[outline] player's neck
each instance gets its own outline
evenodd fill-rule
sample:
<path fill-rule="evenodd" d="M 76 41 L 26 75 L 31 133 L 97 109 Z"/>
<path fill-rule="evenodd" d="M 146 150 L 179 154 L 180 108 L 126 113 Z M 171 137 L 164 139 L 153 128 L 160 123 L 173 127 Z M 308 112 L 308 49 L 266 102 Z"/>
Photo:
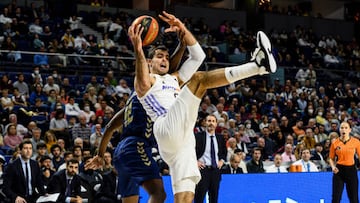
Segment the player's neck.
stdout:
<path fill-rule="evenodd" d="M 348 142 L 350 140 L 350 136 L 348 135 L 344 135 L 340 137 L 340 140 L 344 143 Z"/>

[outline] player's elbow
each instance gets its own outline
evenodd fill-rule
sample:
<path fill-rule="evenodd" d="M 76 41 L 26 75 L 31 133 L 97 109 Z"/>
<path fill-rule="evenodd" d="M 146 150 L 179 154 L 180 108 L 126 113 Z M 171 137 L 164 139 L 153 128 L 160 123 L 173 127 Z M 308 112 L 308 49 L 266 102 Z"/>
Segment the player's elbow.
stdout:
<path fill-rule="evenodd" d="M 201 64 L 204 60 L 206 56 L 205 52 L 204 52 L 199 43 L 194 44 L 196 45 L 188 46 L 189 56 L 190 56 L 192 60 L 197 61 Z"/>

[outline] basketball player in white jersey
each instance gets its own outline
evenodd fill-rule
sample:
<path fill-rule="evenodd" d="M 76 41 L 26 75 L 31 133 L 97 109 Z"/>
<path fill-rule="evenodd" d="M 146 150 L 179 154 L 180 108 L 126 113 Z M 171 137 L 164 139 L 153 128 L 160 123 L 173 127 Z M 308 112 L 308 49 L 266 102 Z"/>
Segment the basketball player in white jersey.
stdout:
<path fill-rule="evenodd" d="M 201 178 L 197 163 L 195 148 L 195 139 L 193 133 L 193 129 L 197 118 L 197 114 L 201 99 L 205 94 L 207 89 L 219 87 L 227 85 L 236 81 L 257 75 L 267 74 L 276 71 L 276 64 L 271 52 L 271 45 L 269 40 L 263 32 L 257 32 L 257 47 L 253 53 L 253 56 L 251 61 L 243 65 L 219 69 L 207 72 L 196 72 L 199 67 L 205 58 L 205 54 L 195 38 L 180 20 L 173 15 L 164 12 L 158 17 L 171 26 L 164 31 L 171 32 L 180 31 L 184 33 L 184 38 L 189 54 L 188 58 L 183 64 L 178 71 L 172 74 L 168 74 L 169 66 L 169 53 L 165 47 L 159 47 L 149 52 L 149 60 L 146 59 L 142 48 L 141 36 L 143 29 L 140 25 L 129 27 L 128 33 L 134 47 L 135 55 L 136 59 L 135 70 L 136 75 L 134 85 L 139 99 L 147 113 L 154 122 L 153 132 L 158 143 L 160 154 L 167 164 L 169 165 L 175 202 L 193 202 L 195 187 Z M 180 89 L 184 82 L 187 82 L 185 86 Z"/>

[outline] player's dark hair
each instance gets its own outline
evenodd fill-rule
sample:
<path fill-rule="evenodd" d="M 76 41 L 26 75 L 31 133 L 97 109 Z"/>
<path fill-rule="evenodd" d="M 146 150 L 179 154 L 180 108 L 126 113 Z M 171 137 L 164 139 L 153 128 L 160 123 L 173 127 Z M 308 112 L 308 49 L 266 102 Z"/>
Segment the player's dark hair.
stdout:
<path fill-rule="evenodd" d="M 156 50 L 169 51 L 167 47 L 164 45 L 157 45 L 159 46 L 155 46 L 149 49 L 148 54 L 148 58 L 152 59 L 154 57 Z"/>

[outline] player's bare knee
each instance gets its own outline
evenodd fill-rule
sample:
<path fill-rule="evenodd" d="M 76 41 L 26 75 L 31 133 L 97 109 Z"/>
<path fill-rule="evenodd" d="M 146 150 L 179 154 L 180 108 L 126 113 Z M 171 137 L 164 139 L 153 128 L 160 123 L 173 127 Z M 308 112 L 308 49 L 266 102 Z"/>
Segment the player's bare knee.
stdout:
<path fill-rule="evenodd" d="M 206 82 L 207 78 L 206 74 L 208 73 L 201 71 L 197 72 L 196 72 L 189 81 L 188 86 L 189 89 L 197 96 L 202 97 L 205 93 L 207 89 Z"/>

